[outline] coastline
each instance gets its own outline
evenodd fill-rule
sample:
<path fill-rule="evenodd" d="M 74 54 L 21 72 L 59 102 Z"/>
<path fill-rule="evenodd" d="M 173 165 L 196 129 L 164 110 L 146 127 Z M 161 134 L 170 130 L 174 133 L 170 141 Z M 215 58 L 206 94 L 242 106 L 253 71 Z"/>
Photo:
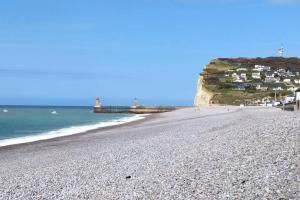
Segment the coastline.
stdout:
<path fill-rule="evenodd" d="M 118 119 L 104 122 L 100 122 L 96 124 L 86 125 L 82 125 L 64 128 L 61 129 L 35 135 L 25 136 L 16 138 L 12 138 L 0 140 L 0 151 L 1 153 L 1 149 L 6 149 L 12 147 L 17 147 L 29 144 L 37 143 L 42 142 L 58 140 L 66 137 L 70 137 L 83 134 L 87 134 L 119 127 L 127 126 L 132 124 L 136 124 L 138 122 L 143 121 L 150 118 L 153 114 L 136 114 L 130 117 L 125 117 Z M 89 129 L 79 131 L 75 131 L 76 129 L 80 129 L 83 127 L 89 127 Z M 69 129 L 75 130 L 72 132 L 66 133 L 71 130 Z"/>
<path fill-rule="evenodd" d="M 245 108 L 226 106 L 214 106 L 203 108 L 189 108 L 177 110 L 173 112 L 148 116 L 144 119 L 112 127 L 107 127 L 85 133 L 31 143 L 9 146 L 0 148 L 0 199 L 52 199 L 53 197 L 61 199 L 231 199 L 299 199 L 300 170 L 298 162 L 300 158 L 299 139 L 300 118 L 296 112 L 287 112 L 274 108 L 257 107 Z"/>

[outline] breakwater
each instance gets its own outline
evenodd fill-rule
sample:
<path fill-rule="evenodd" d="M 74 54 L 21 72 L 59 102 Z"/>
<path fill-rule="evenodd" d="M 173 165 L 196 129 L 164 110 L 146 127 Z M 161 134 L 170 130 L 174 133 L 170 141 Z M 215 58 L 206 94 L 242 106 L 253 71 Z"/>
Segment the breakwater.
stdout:
<path fill-rule="evenodd" d="M 173 111 L 174 109 L 175 111 L 176 107 L 165 107 L 161 106 L 155 107 L 142 107 L 144 106 L 136 107 L 117 106 L 103 106 L 99 107 L 94 107 L 94 112 L 97 113 L 126 113 L 143 114 L 160 113 Z"/>

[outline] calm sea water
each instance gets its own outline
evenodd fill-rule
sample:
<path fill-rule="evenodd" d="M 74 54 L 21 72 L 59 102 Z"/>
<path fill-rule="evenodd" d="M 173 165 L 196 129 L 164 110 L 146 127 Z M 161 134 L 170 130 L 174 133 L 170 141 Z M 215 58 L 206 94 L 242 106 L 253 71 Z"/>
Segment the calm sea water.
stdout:
<path fill-rule="evenodd" d="M 0 141 L 6 139 L 14 138 L 18 138 L 26 136 L 32 136 L 36 135 L 45 134 L 59 130 L 64 131 L 69 131 L 74 130 L 80 128 L 84 131 L 94 128 L 98 124 L 102 122 L 110 122 L 118 120 L 125 118 L 123 117 L 129 118 L 133 116 L 132 114 L 97 114 L 93 113 L 91 107 L 24 107 L 0 106 Z"/>

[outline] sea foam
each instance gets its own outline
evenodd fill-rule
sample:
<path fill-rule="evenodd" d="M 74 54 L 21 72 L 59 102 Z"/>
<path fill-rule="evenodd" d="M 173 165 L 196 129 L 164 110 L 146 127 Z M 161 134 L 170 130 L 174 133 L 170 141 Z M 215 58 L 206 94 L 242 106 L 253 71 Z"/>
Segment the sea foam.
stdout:
<path fill-rule="evenodd" d="M 27 143 L 44 140 L 55 138 L 83 133 L 105 127 L 110 127 L 119 125 L 131 122 L 140 120 L 145 118 L 146 114 L 141 115 L 137 114 L 136 115 L 129 117 L 125 117 L 118 119 L 113 120 L 104 122 L 100 122 L 96 124 L 86 125 L 67 127 L 69 128 L 63 128 L 58 130 L 52 131 L 47 132 L 36 135 L 26 136 L 16 138 L 12 138 L 0 140 L 0 147 L 19 144 Z"/>

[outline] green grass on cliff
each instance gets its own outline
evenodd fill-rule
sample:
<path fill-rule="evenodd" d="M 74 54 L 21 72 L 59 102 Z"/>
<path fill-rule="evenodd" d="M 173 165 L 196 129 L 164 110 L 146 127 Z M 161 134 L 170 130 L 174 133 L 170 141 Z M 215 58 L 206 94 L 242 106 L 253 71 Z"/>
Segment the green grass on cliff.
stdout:
<path fill-rule="evenodd" d="M 224 104 L 230 104 L 239 105 L 239 104 L 251 101 L 260 100 L 267 97 L 270 98 L 274 97 L 275 93 L 271 89 L 271 88 L 280 86 L 285 89 L 286 89 L 286 86 L 274 83 L 269 84 L 261 82 L 263 85 L 267 85 L 270 89 L 267 91 L 260 91 L 253 88 L 247 88 L 243 91 L 236 91 L 232 90 L 233 83 L 231 82 L 233 81 L 231 77 L 225 77 L 225 73 L 228 73 L 228 70 L 235 70 L 239 68 L 247 68 L 248 70 L 246 73 L 248 80 L 251 80 L 252 72 L 254 65 L 258 65 L 271 66 L 272 71 L 274 69 L 283 68 L 287 70 L 294 71 L 300 71 L 300 58 L 287 58 L 271 57 L 269 58 L 238 58 L 234 59 L 222 58 L 212 60 L 206 67 L 201 74 L 204 80 L 203 85 L 207 90 L 213 92 L 215 94 L 212 100 L 219 103 Z M 286 90 L 285 91 L 279 91 L 276 97 L 289 95 L 292 93 Z"/>

